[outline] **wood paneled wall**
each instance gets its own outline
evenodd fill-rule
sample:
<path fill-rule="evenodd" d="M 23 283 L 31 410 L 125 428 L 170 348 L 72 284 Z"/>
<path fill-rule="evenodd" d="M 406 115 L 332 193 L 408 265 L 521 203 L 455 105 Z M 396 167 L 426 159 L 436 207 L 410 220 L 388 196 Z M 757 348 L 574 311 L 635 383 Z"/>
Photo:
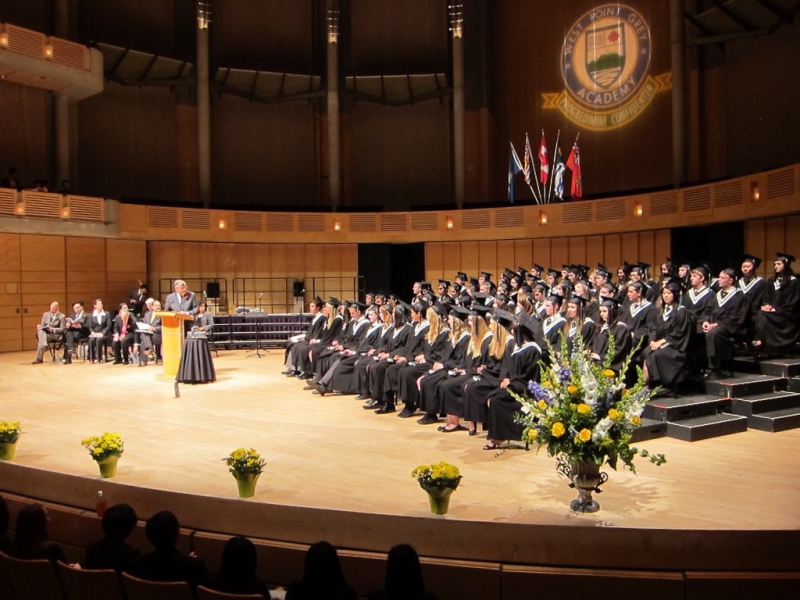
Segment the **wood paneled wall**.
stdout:
<path fill-rule="evenodd" d="M 426 279 L 433 280 L 440 278 L 451 280 L 459 269 L 474 277 L 480 271 L 488 271 L 495 274 L 497 281 L 506 266 L 512 269 L 519 267 L 529 268 L 534 262 L 546 267 L 561 268 L 562 264 L 575 263 L 594 267 L 599 261 L 613 271 L 625 260 L 644 262 L 654 265 L 652 272 L 657 273 L 657 268 L 671 252 L 670 230 L 641 232 L 526 240 L 510 240 L 442 243 L 426 243 Z"/>
<path fill-rule="evenodd" d="M 774 273 L 774 262 L 777 252 L 786 252 L 800 259 L 800 214 L 782 218 L 764 219 L 745 221 L 745 251 L 762 258 L 763 262 L 759 270 L 759 274 L 765 277 L 770 276 Z M 793 270 L 798 273 L 800 265 L 794 263 Z"/>
<path fill-rule="evenodd" d="M 350 299 L 356 297 L 353 282 L 358 274 L 358 244 L 265 244 L 161 241 L 148 243 L 148 269 L 152 293 L 157 295 L 159 280 L 181 278 L 203 282 L 216 279 L 226 279 L 229 287 L 227 298 L 223 298 L 223 303 L 233 301 L 232 288 L 236 278 L 284 278 L 290 280 L 317 278 L 318 285 L 315 292 L 324 298 L 329 294 Z M 280 306 L 286 298 L 283 283 L 260 281 L 257 290 L 263 292 L 262 307 Z M 239 304 L 256 305 L 258 298 L 251 292 L 246 297 L 235 299 Z M 306 290 L 309 299 L 312 291 L 307 281 Z M 275 312 L 284 310 L 276 307 Z"/>
<path fill-rule="evenodd" d="M 62 313 L 69 314 L 73 302 L 83 300 L 89 309 L 96 298 L 103 299 L 107 308 L 115 310 L 118 303 L 124 301 L 129 292 L 137 287 L 137 280 L 146 276 L 146 263 L 145 242 L 141 241 L 0 233 L 0 313 L 0 351 L 34 350 L 36 346 L 35 327 L 52 301 L 60 301 Z"/>

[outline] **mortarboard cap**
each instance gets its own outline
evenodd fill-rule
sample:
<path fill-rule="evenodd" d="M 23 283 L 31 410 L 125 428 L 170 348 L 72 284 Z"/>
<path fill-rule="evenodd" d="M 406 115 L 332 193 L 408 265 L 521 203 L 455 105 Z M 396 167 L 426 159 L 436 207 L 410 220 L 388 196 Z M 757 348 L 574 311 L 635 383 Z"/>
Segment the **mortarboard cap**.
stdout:
<path fill-rule="evenodd" d="M 743 262 L 751 262 L 756 269 L 759 267 L 762 262 L 762 259 L 755 256 L 751 254 L 746 254 L 743 258 Z"/>

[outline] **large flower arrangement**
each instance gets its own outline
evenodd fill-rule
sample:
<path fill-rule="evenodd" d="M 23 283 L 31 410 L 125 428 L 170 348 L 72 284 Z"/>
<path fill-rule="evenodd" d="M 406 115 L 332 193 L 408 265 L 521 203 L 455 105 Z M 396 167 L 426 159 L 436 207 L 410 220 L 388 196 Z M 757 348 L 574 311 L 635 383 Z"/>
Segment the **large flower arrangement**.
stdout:
<path fill-rule="evenodd" d="M 412 471 L 412 477 L 416 478 L 421 488 L 428 492 L 436 491 L 445 488 L 452 490 L 456 490 L 460 483 L 462 477 L 458 468 L 451 464 L 444 462 L 428 465 L 420 465 Z"/>
<path fill-rule="evenodd" d="M 91 456 L 95 461 L 99 462 L 113 456 L 120 457 L 123 452 L 123 440 L 120 434 L 106 432 L 99 436 L 92 436 L 82 440 L 81 444 L 89 450 Z"/>
<path fill-rule="evenodd" d="M 22 431 L 20 422 L 16 422 L 0 421 L 0 443 L 8 444 L 12 444 L 18 441 L 20 434 L 21 436 Z"/>
<path fill-rule="evenodd" d="M 590 461 L 600 465 L 606 463 L 615 470 L 619 460 L 635 473 L 634 458 L 638 455 L 659 466 L 667 461 L 663 454 L 651 454 L 646 450 L 631 446 L 632 433 L 641 423 L 641 416 L 645 404 L 658 390 L 648 390 L 640 368 L 636 384 L 627 389 L 624 380 L 633 352 L 626 360 L 619 374 L 609 368 L 614 354 L 613 335 L 606 359 L 601 363 L 592 360 L 584 350 L 582 340 L 578 339 L 570 359 L 565 339 L 558 357 L 553 351 L 550 365 L 543 365 L 541 383 L 529 382 L 529 395 L 515 396 L 523 405 L 517 421 L 525 426 L 523 437 L 524 441 L 547 447 L 548 455 L 556 457 L 560 474 L 567 472 L 564 467 L 583 461 Z"/>
<path fill-rule="evenodd" d="M 254 448 L 240 448 L 231 452 L 230 455 L 222 459 L 228 466 L 230 472 L 237 478 L 248 475 L 259 475 L 263 472 L 266 462 Z"/>

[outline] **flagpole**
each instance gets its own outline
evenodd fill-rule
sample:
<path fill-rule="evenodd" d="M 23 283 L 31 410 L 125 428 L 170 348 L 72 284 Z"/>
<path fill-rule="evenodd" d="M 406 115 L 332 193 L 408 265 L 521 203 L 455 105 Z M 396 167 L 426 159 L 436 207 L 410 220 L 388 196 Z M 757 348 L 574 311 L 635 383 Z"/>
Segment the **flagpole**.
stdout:
<path fill-rule="evenodd" d="M 557 136 L 553 152 L 553 172 L 551 175 L 550 188 L 550 192 L 548 195 L 548 205 L 553 194 L 555 178 L 555 164 L 556 154 L 558 150 L 558 146 L 560 139 L 560 129 L 558 129 Z"/>
<path fill-rule="evenodd" d="M 535 178 L 537 190 L 539 190 L 540 197 L 543 201 L 538 203 L 540 204 L 545 203 L 544 200 L 545 200 L 543 195 L 542 194 L 539 183 L 539 180 L 541 176 L 541 160 L 540 162 L 540 167 L 536 177 Z M 544 130 L 542 128 L 542 134 L 544 134 Z"/>
<path fill-rule="evenodd" d="M 537 204 L 541 204 L 540 198 L 539 198 L 531 185 L 530 186 L 531 169 L 530 167 L 534 167 L 532 152 L 530 148 L 530 145 L 528 133 L 526 131 L 526 137 L 524 150 L 525 160 L 529 164 L 529 169 L 523 169 L 524 174 L 526 183 L 531 191 L 534 199 L 535 199 Z"/>

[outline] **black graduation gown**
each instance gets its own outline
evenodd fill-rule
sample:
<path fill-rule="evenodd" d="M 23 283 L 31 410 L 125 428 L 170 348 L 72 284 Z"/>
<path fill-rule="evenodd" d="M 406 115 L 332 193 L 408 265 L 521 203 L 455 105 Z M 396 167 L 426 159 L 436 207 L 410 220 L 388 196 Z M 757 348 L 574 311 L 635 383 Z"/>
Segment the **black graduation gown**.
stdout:
<path fill-rule="evenodd" d="M 634 358 L 637 363 L 641 362 L 641 354 L 644 348 L 649 342 L 647 325 L 651 313 L 657 310 L 649 301 L 642 301 L 635 304 L 631 304 L 627 310 L 623 312 L 620 320 L 626 324 L 631 337 L 631 347 L 634 348 L 641 342 L 639 349 Z"/>
<path fill-rule="evenodd" d="M 509 360 L 514 347 L 514 338 L 509 336 L 506 343 L 502 359 L 490 356 L 478 379 L 473 378 L 464 385 L 464 419 L 473 422 L 486 422 L 485 412 L 486 401 L 490 395 L 498 389 L 501 378 L 501 372 L 508 372 L 509 368 L 505 363 Z"/>
<path fill-rule="evenodd" d="M 710 303 L 715 293 L 710 288 L 705 287 L 698 292 L 691 288 L 682 295 L 681 303 L 689 312 L 694 318 L 696 332 L 702 332 L 702 324 L 707 321 L 711 308 Z"/>
<path fill-rule="evenodd" d="M 466 356 L 465 374 L 446 378 L 437 388 L 438 404 L 441 408 L 440 412 L 450 415 L 463 416 L 464 410 L 464 386 L 476 377 L 478 367 L 486 364 L 489 360 L 489 348 L 494 335 L 488 331 L 481 342 L 481 354 L 477 357 Z"/>
<path fill-rule="evenodd" d="M 587 349 L 591 348 L 596 329 L 596 323 L 590 318 L 586 318 L 580 329 L 580 333 L 583 340 L 583 347 Z M 570 355 L 570 357 L 575 350 L 577 345 L 577 337 L 578 327 L 570 327 L 567 332 L 566 330 L 568 351 Z"/>
<path fill-rule="evenodd" d="M 618 322 L 610 328 L 607 324 L 603 324 L 596 332 L 592 344 L 592 353 L 599 356 L 599 362 L 603 363 L 610 348 L 610 336 L 613 335 L 615 342 L 615 351 L 609 368 L 618 373 L 621 369 L 624 361 L 632 349 L 631 336 L 626 325 L 622 322 Z"/>
<path fill-rule="evenodd" d="M 373 354 L 365 356 L 356 362 L 355 369 L 355 374 L 357 389 L 360 395 L 369 395 L 369 373 L 373 365 L 377 364 L 378 360 L 377 355 L 383 353 L 391 351 L 394 344 L 401 345 L 405 343 L 405 338 L 410 330 L 410 326 L 404 324 L 399 330 L 393 325 L 388 328 L 381 333 L 376 350 Z"/>
<path fill-rule="evenodd" d="M 337 315 L 328 327 L 327 321 L 319 337 L 319 342 L 314 344 L 310 344 L 306 341 L 299 343 L 296 348 L 295 364 L 297 369 L 302 372 L 312 372 L 312 363 L 309 357 L 309 352 L 320 351 L 328 346 L 334 340 L 341 330 L 341 325 L 343 321 L 342 317 Z"/>
<path fill-rule="evenodd" d="M 777 349 L 794 344 L 798 339 L 798 306 L 800 306 L 800 283 L 794 276 L 790 276 L 788 281 L 781 283 L 774 277 L 770 278 L 765 291 L 763 303 L 771 305 L 775 309 L 774 312 L 758 311 L 755 323 L 755 338 L 770 348 Z"/>
<path fill-rule="evenodd" d="M 366 354 L 369 350 L 377 347 L 381 338 L 382 325 L 379 323 L 365 327 L 365 334 L 358 347 L 354 349 L 355 355 L 342 358 L 336 366 L 326 385 L 329 389 L 335 390 L 344 393 L 355 393 L 359 390 L 357 378 L 355 375 L 356 365 L 361 360 L 372 360 Z"/>
<path fill-rule="evenodd" d="M 464 331 L 454 346 L 451 342 L 448 355 L 442 360 L 443 368 L 423 375 L 419 382 L 419 403 L 420 409 L 431 415 L 441 413 L 441 407 L 437 397 L 437 389 L 439 384 L 450 376 L 449 372 L 456 368 L 466 368 L 466 355 L 471 338 L 471 333 Z"/>
<path fill-rule="evenodd" d="M 303 340 L 300 341 L 315 339 L 321 332 L 326 322 L 324 314 L 320 311 L 313 316 L 306 329 Z M 288 359 L 293 347 L 299 342 L 286 341 L 285 359 Z"/>
<path fill-rule="evenodd" d="M 521 410 L 521 403 L 511 396 L 508 389 L 519 395 L 525 394 L 529 381 L 540 381 L 540 367 L 541 351 L 538 345 L 533 342 L 529 342 L 520 347 L 515 347 L 507 364 L 508 370 L 501 374 L 501 382 L 506 376 L 511 380 L 508 386 L 491 395 L 489 403 L 488 438 L 492 440 L 520 440 L 525 426 L 515 423 L 515 415 Z"/>
<path fill-rule="evenodd" d="M 687 355 L 694 332 L 694 324 L 692 315 L 682 306 L 675 306 L 667 314 L 663 309 L 651 312 L 648 327 L 648 336 L 651 342 L 664 339 L 669 343 L 654 351 L 647 347 L 642 354 L 649 372 L 651 380 L 660 381 L 665 387 L 672 387 L 680 381 L 687 359 Z"/>
<path fill-rule="evenodd" d="M 540 328 L 534 332 L 534 340 L 541 349 L 542 357 L 543 361 L 547 364 L 550 359 L 550 351 L 548 345 L 553 348 L 553 352 L 559 352 L 561 347 L 561 336 L 563 327 L 566 321 L 563 315 L 559 314 L 551 317 L 545 317 Z"/>
<path fill-rule="evenodd" d="M 426 361 L 412 365 L 408 363 L 401 367 L 398 376 L 398 389 L 397 398 L 403 400 L 408 407 L 417 407 L 419 403 L 419 390 L 417 386 L 417 380 L 430 370 L 434 363 L 442 361 L 453 350 L 450 341 L 450 328 L 444 328 L 439 334 L 433 343 L 425 340 L 423 353 Z"/>
<path fill-rule="evenodd" d="M 736 341 L 745 339 L 748 329 L 749 303 L 745 295 L 733 286 L 723 299 L 723 291 L 718 292 L 713 296 L 708 322 L 718 326 L 705 333 L 705 343 L 707 355 L 713 369 L 721 370 L 723 361 L 729 361 L 733 359 L 734 346 Z"/>

